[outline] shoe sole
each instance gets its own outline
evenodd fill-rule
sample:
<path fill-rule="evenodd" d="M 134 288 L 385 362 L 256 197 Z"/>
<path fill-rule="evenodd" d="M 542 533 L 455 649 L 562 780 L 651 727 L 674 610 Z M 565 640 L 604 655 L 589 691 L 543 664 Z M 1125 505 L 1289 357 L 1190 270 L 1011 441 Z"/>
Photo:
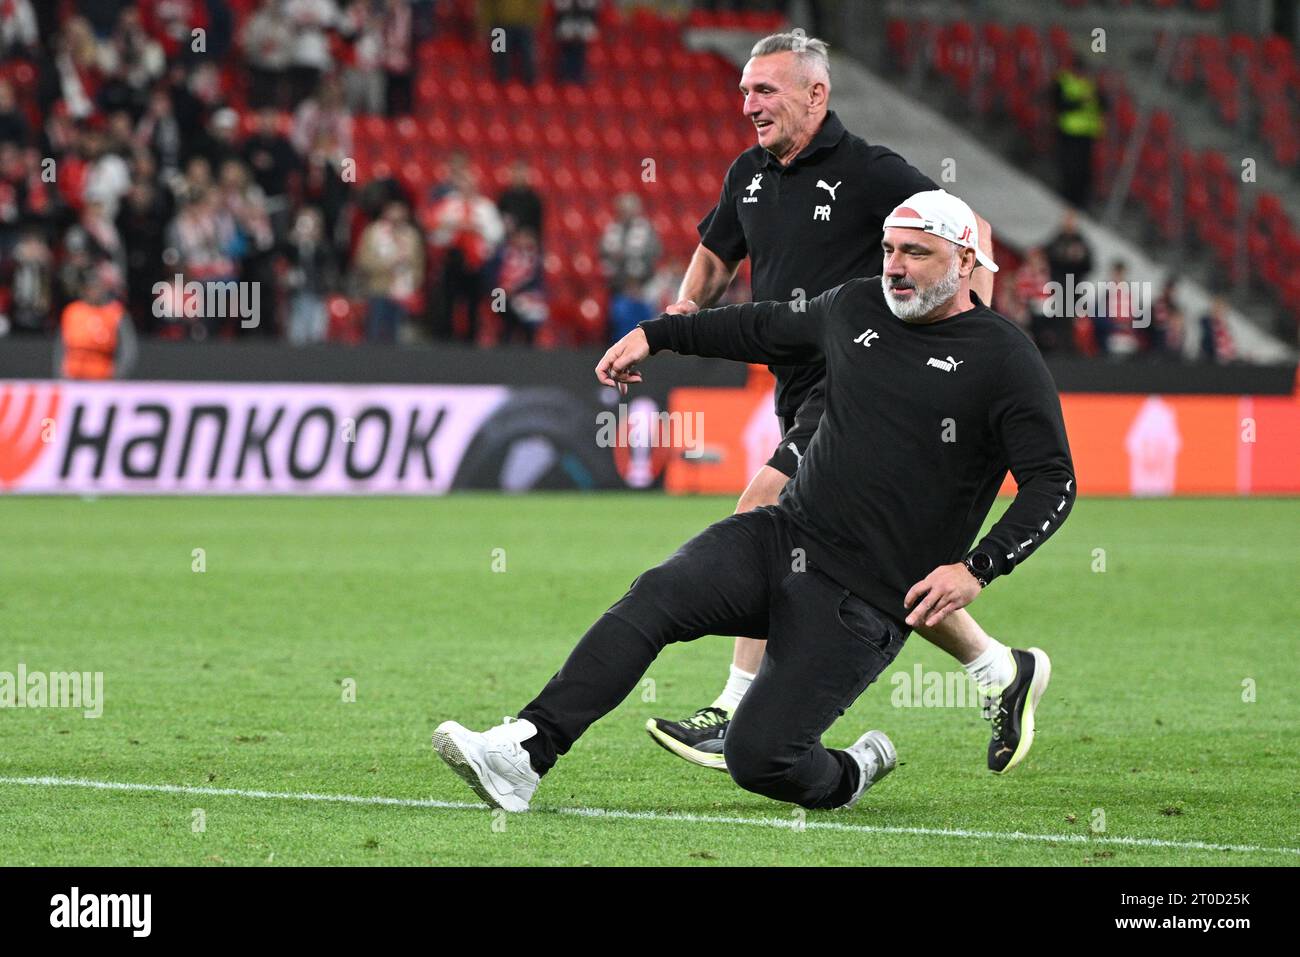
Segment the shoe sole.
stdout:
<path fill-rule="evenodd" d="M 1033 647 L 1027 649 L 1034 659 L 1035 663 L 1034 677 L 1031 682 L 1031 692 L 1026 701 L 1021 717 L 1021 735 L 1018 747 L 1005 768 L 993 773 L 1006 774 L 1018 765 L 1028 754 L 1032 746 L 1034 738 L 1036 709 L 1049 683 L 1051 674 L 1051 665 L 1049 656 L 1039 648 Z"/>
<path fill-rule="evenodd" d="M 682 743 L 659 729 L 654 719 L 648 719 L 645 727 L 654 742 L 681 759 L 698 766 L 723 771 L 727 770 L 724 755 L 700 751 Z"/>
<path fill-rule="evenodd" d="M 528 806 L 518 807 L 507 807 L 498 796 L 483 783 L 481 769 L 464 752 L 455 738 L 455 730 L 460 727 L 447 728 L 445 723 L 437 728 L 432 737 L 432 744 L 438 755 L 450 769 L 467 783 L 470 787 L 489 807 L 502 809 L 511 812 L 528 811 Z"/>

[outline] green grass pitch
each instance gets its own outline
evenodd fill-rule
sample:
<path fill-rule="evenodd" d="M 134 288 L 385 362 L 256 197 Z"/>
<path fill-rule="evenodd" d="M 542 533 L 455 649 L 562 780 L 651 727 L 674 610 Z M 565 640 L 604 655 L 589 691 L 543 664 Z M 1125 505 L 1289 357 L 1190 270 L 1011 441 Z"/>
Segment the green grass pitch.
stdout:
<path fill-rule="evenodd" d="M 737 789 L 725 774 L 688 766 L 652 744 L 642 728 L 648 716 L 680 716 L 712 700 L 723 680 L 732 642 L 719 636 L 668 649 L 647 674 L 652 680 L 595 727 L 544 781 L 529 815 L 491 814 L 430 752 L 429 733 L 446 717 L 483 728 L 524 705 L 555 670 L 578 637 L 639 573 L 731 508 L 727 499 L 616 495 L 454 496 L 437 499 L 0 499 L 0 672 L 103 671 L 103 717 L 54 708 L 0 711 L 0 864 L 486 864 L 709 865 L 773 864 L 1290 865 L 1300 863 L 1300 654 L 1300 500 L 1080 501 L 1065 528 L 1022 570 L 995 585 L 971 609 L 1003 641 L 1047 648 L 1055 666 L 1032 755 L 1005 779 L 984 770 L 987 727 L 974 707 L 895 707 L 893 675 L 956 666 L 915 635 L 892 667 L 827 734 L 827 744 L 845 746 L 869 726 L 886 730 L 899 746 L 901 767 L 853 811 L 806 814 Z M 172 791 L 134 791 L 26 781 L 33 778 L 172 786 Z M 402 798 L 425 804 L 330 801 L 247 793 Z M 201 548 L 207 570 L 192 570 Z"/>

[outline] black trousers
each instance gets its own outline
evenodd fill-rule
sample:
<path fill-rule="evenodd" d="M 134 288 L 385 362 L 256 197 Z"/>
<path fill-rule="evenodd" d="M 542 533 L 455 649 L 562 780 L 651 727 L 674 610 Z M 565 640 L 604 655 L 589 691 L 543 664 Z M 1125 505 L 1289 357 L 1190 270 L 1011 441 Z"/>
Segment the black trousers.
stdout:
<path fill-rule="evenodd" d="M 1058 132 L 1058 156 L 1062 179 L 1062 193 L 1070 204 L 1078 209 L 1086 210 L 1092 199 L 1092 159 L 1096 140 L 1092 138 L 1069 136 Z"/>
<path fill-rule="evenodd" d="M 897 656 L 906 638 L 901 625 L 803 561 L 797 533 L 779 507 L 769 506 L 726 518 L 704 530 L 663 563 L 637 577 L 628 592 L 589 629 L 558 673 L 518 716 L 535 724 L 538 734 L 524 742 L 536 771 L 544 774 L 595 721 L 623 702 L 664 646 L 708 634 L 766 636 L 769 642 L 760 670 L 733 717 L 725 741 L 726 766 L 736 783 L 747 790 L 808 808 L 832 808 L 847 803 L 858 786 L 858 767 L 845 752 L 823 748 L 820 737 Z"/>

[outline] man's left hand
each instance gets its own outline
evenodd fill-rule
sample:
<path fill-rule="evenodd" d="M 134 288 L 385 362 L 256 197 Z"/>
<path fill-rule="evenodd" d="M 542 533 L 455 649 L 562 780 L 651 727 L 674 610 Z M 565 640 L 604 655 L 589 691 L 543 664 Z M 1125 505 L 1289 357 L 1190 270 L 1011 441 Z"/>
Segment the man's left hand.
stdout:
<path fill-rule="evenodd" d="M 907 625 L 914 627 L 921 625 L 930 629 L 942 622 L 950 613 L 966 606 L 978 596 L 981 590 L 979 583 L 962 562 L 938 567 L 922 580 L 913 585 L 905 597 L 904 606 L 912 609 L 906 620 Z"/>

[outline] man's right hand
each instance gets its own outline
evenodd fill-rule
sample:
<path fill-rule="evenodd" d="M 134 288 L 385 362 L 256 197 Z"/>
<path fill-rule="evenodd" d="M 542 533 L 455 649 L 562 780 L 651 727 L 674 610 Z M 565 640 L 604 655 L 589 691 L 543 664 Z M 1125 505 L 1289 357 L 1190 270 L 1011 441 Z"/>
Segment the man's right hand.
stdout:
<path fill-rule="evenodd" d="M 636 364 L 650 355 L 650 350 L 645 334 L 639 327 L 629 333 L 607 350 L 595 369 L 598 380 L 605 385 L 618 387 L 621 395 L 627 395 L 627 383 L 642 382 L 642 376 L 636 369 Z"/>
<path fill-rule="evenodd" d="M 700 308 L 696 302 L 692 299 L 683 299 L 670 305 L 665 309 L 665 313 L 671 315 L 687 314 L 697 312 Z"/>

